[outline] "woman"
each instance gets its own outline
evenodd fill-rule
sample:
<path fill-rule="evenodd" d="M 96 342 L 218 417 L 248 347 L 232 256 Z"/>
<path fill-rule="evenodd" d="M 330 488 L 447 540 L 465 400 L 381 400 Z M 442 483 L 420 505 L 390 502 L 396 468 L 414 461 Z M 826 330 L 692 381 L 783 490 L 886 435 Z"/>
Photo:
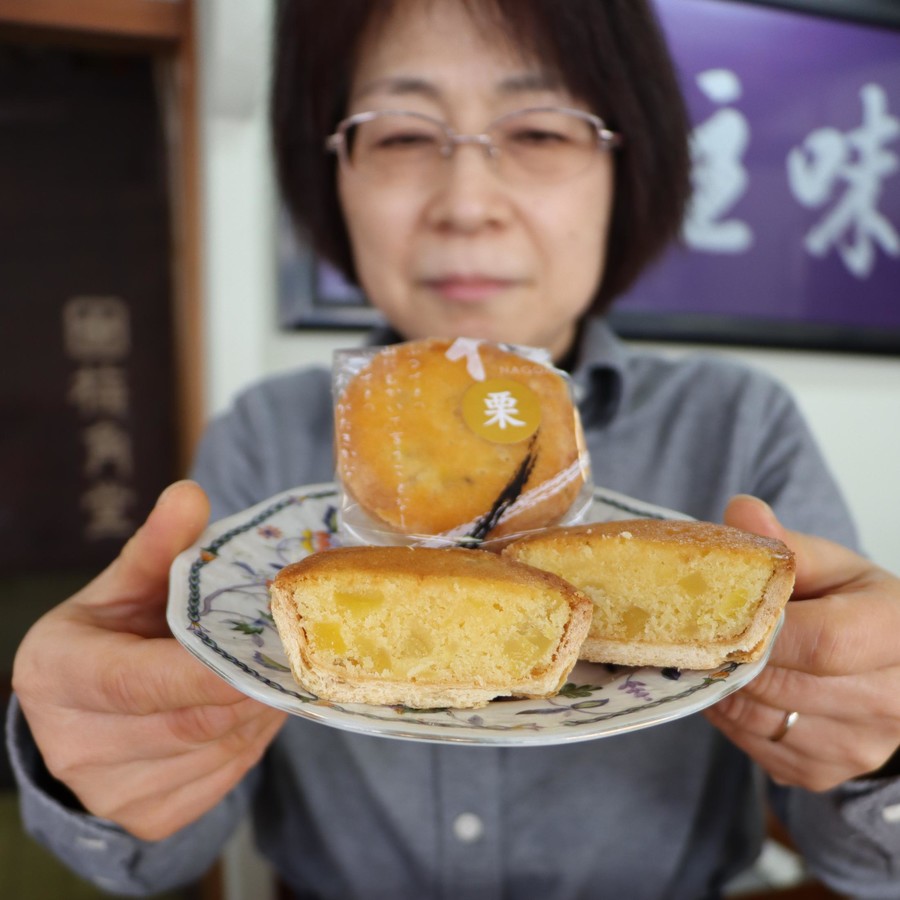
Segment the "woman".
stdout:
<path fill-rule="evenodd" d="M 798 593 L 765 673 L 709 713 L 602 741 L 525 750 L 414 744 L 345 733 L 259 706 L 203 669 L 166 635 L 161 613 L 168 563 L 199 534 L 209 508 L 198 486 L 183 482 L 166 491 L 145 525 L 106 573 L 32 629 L 17 657 L 15 687 L 34 742 L 15 708 L 10 721 L 26 819 L 65 860 L 117 890 L 159 890 L 202 872 L 251 802 L 260 846 L 301 897 L 711 897 L 755 855 L 762 837 L 757 772 L 766 773 L 774 800 L 811 864 L 838 889 L 872 897 L 895 896 L 900 844 L 889 810 L 900 804 L 900 781 L 874 774 L 900 743 L 899 582 L 831 541 L 786 531 L 766 504 L 734 493 L 758 494 L 791 526 L 853 544 L 847 513 L 795 407 L 779 388 L 758 375 L 709 359 L 672 363 L 622 347 L 597 317 L 676 232 L 687 191 L 686 126 L 670 66 L 650 12 L 639 0 L 323 2 L 287 1 L 278 28 L 274 122 L 279 173 L 288 204 L 321 251 L 358 281 L 392 326 L 372 340 L 460 334 L 547 346 L 577 382 L 595 480 L 606 486 L 694 514 L 785 538 L 799 554 Z M 331 478 L 331 403 L 328 372 L 307 370 L 254 388 L 209 429 L 194 474 L 209 493 L 215 517 L 236 511 L 284 488 Z"/>

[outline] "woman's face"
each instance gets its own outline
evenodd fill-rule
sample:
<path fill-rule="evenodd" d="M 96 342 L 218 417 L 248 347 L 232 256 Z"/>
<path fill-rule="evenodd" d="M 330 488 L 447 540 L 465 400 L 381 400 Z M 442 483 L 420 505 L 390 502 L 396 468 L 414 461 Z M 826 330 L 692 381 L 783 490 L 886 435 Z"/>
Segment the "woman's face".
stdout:
<path fill-rule="evenodd" d="M 612 200 L 612 159 L 610 154 L 597 152 L 586 169 L 562 182 L 543 183 L 537 179 L 511 185 L 502 180 L 480 147 L 464 145 L 441 166 L 439 176 L 426 182 L 386 183 L 340 169 L 338 188 L 360 282 L 369 299 L 405 338 L 465 336 L 545 347 L 559 360 L 571 346 L 579 317 L 588 309 L 601 276 Z M 475 23 L 456 0 L 401 4 L 391 19 L 363 45 L 351 88 L 348 115 L 369 110 L 400 109 L 423 113 L 447 122 L 460 134 L 480 133 L 499 116 L 525 107 L 553 105 L 586 108 L 550 78 L 536 62 L 522 57 L 498 36 Z"/>

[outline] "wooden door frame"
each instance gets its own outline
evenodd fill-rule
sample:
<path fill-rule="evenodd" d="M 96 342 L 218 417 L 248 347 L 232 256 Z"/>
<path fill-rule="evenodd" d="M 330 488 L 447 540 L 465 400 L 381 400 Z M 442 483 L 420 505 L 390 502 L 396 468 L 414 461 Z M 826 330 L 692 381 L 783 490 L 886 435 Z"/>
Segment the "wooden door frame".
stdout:
<path fill-rule="evenodd" d="M 186 35 L 191 4 L 182 0 L 74 0 L 0 0 L 0 21 L 19 26 L 95 35 L 100 34 L 120 38 L 135 38 L 179 44 Z"/>
<path fill-rule="evenodd" d="M 31 42 L 55 42 L 63 45 L 113 50 L 122 49 L 144 52 L 163 61 L 168 74 L 171 109 L 165 110 L 171 137 L 170 171 L 173 238 L 173 318 L 176 367 L 177 463 L 179 472 L 186 473 L 204 423 L 203 342 L 201 243 L 199 79 L 196 0 L 0 0 L 0 38 Z"/>

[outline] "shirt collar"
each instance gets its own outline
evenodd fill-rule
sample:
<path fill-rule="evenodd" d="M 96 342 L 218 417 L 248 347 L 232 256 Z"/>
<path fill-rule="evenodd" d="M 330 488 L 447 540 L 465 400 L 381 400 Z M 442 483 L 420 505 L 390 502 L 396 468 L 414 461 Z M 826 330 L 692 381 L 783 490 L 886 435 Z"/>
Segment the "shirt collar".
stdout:
<path fill-rule="evenodd" d="M 599 317 L 589 317 L 583 321 L 578 339 L 578 348 L 574 369 L 571 373 L 575 395 L 584 424 L 600 428 L 612 421 L 620 407 L 626 368 L 627 349 L 615 335 L 604 320 Z M 368 336 L 367 345 L 380 346 L 401 342 L 404 338 L 388 325 L 381 325 L 372 330 Z"/>
<path fill-rule="evenodd" d="M 574 369 L 571 374 L 582 419 L 586 426 L 600 427 L 609 424 L 619 411 L 622 399 L 626 368 L 627 349 L 611 330 L 605 320 L 599 317 L 589 317 L 583 321 L 578 341 L 578 351 Z"/>

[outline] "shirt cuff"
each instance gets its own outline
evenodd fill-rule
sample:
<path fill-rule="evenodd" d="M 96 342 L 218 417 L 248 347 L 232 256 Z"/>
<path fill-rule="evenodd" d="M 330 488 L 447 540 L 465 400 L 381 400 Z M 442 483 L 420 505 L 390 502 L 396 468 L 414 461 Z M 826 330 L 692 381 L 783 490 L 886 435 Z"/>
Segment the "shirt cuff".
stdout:
<path fill-rule="evenodd" d="M 887 856 L 893 858 L 900 866 L 900 776 L 867 780 L 862 779 L 847 783 L 839 789 L 841 810 L 844 817 L 853 827 L 866 834 L 878 845 Z"/>
<path fill-rule="evenodd" d="M 192 883 L 201 877 L 214 862 L 246 805 L 243 788 L 238 788 L 215 808 L 173 836 L 158 842 L 142 841 L 111 821 L 92 815 L 83 809 L 71 793 L 50 775 L 14 694 L 9 705 L 6 727 L 8 753 L 18 787 L 21 818 L 26 831 L 74 872 L 108 892 L 127 894 L 141 894 L 162 891 Z"/>
<path fill-rule="evenodd" d="M 880 779 L 867 782 L 852 781 L 830 791 L 817 793 L 794 789 L 790 791 L 787 803 L 787 816 L 790 833 L 815 875 L 836 891 L 863 900 L 895 900 L 900 869 L 900 779 Z"/>

